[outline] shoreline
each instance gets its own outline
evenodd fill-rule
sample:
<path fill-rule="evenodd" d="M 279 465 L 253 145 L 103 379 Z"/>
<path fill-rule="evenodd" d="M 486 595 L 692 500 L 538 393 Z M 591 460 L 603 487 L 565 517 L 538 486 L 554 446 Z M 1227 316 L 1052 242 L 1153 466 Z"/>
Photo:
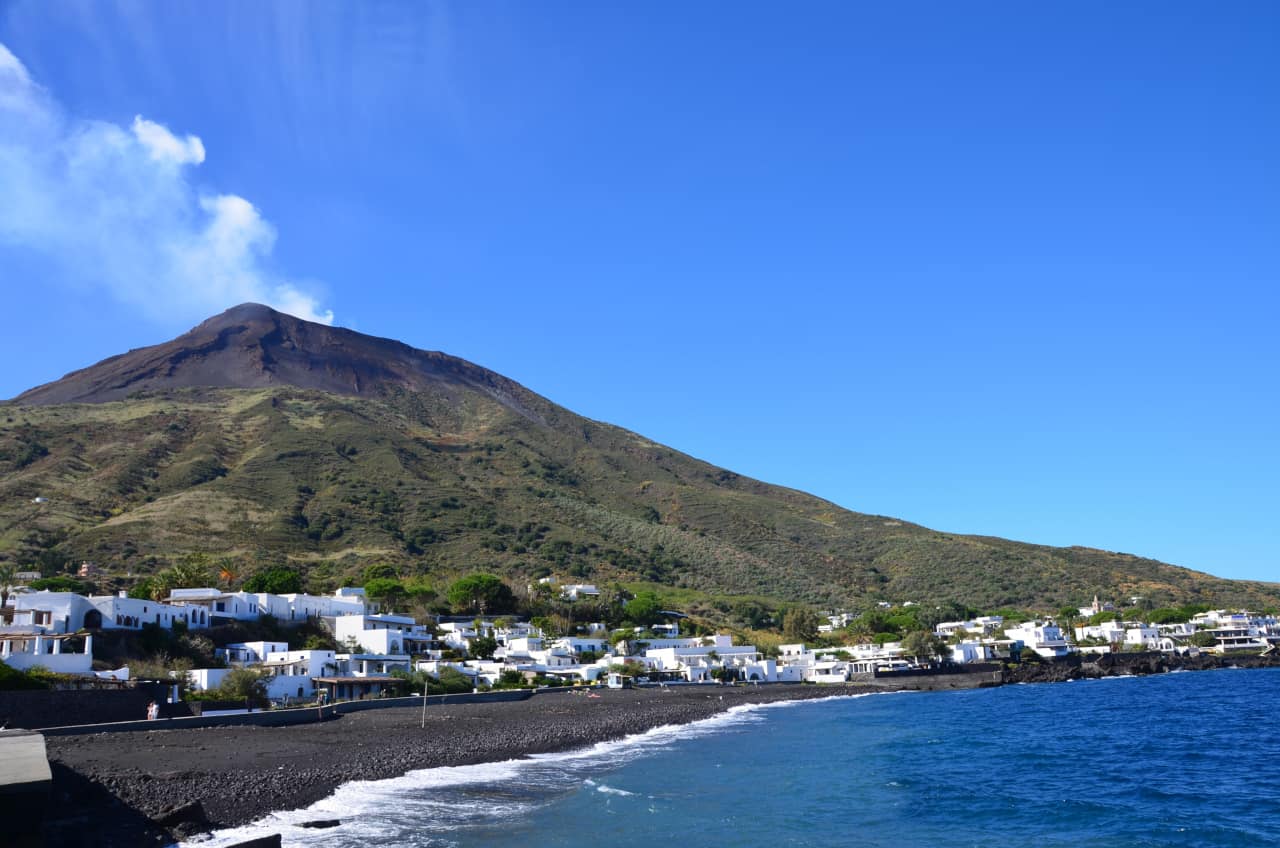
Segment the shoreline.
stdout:
<path fill-rule="evenodd" d="M 993 685 L 975 675 L 951 674 L 839 685 L 771 684 L 756 686 L 688 686 L 595 691 L 596 699 L 583 692 L 540 693 L 524 701 L 427 706 L 425 730 L 421 707 L 406 706 L 349 713 L 331 721 L 283 727 L 242 726 L 57 736 L 45 739 L 54 783 L 46 824 L 46 848 L 73 848 L 168 845 L 199 834 L 251 824 L 273 813 L 303 809 L 331 795 L 339 786 L 354 781 L 396 778 L 419 769 L 498 762 L 579 749 L 632 736 L 662 726 L 688 724 L 721 715 L 734 707 L 904 691 L 965 689 Z M 1280 666 L 1280 657 L 1205 658 L 1191 663 L 1150 654 L 1130 654 L 1064 662 L 1030 663 L 1005 673 L 1003 685 L 1165 673 L 1180 670 Z"/>
<path fill-rule="evenodd" d="M 700 686 L 597 691 L 599 699 L 573 692 L 539 694 L 526 701 L 427 707 L 425 730 L 420 707 L 399 707 L 351 713 L 332 721 L 287 727 L 226 727 L 50 737 L 46 740 L 54 780 L 53 801 L 46 827 L 47 848 L 164 845 L 202 833 L 250 824 L 272 813 L 309 807 L 351 781 L 396 778 L 418 769 L 496 762 L 584 748 L 668 725 L 683 725 L 721 715 L 733 707 L 899 691 L 906 687 L 860 684 L 820 686 L 776 684 L 757 687 Z M 198 798 L 200 807 L 181 808 Z"/>

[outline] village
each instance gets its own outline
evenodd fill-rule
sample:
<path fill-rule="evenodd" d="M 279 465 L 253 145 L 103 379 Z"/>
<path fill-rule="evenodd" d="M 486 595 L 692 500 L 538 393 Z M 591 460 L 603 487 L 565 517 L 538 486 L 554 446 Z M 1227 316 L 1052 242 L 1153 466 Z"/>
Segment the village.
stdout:
<path fill-rule="evenodd" d="M 1071 615 L 1009 623 L 999 614 L 937 623 L 932 632 L 894 641 L 882 639 L 830 644 L 857 616 L 831 612 L 817 628 L 824 644 L 779 644 L 764 651 L 724 633 L 681 635 L 681 612 L 664 610 L 664 624 L 609 630 L 601 621 L 575 625 L 573 635 L 550 635 L 530 622 L 507 616 L 434 616 L 424 619 L 383 611 L 358 587 L 339 588 L 330 595 L 233 591 L 211 587 L 175 588 L 161 601 L 116 594 L 92 595 L 25 588 L 20 572 L 0 612 L 0 660 L 16 671 L 39 669 L 86 685 L 121 686 L 135 676 L 129 667 L 94 670 L 94 635 L 148 628 L 186 632 L 206 631 L 224 624 L 273 619 L 286 635 L 290 626 L 310 621 L 330 633 L 336 649 L 306 648 L 285 639 L 231 642 L 215 647 L 219 665 L 171 672 L 172 701 L 218 691 L 232 673 L 247 669 L 261 680 L 256 688 L 273 707 L 351 701 L 405 694 L 434 682 L 450 682 L 452 692 L 531 687 L 722 683 L 844 683 L 895 674 L 1014 661 L 1047 661 L 1079 653 L 1152 652 L 1181 655 L 1246 653 L 1273 654 L 1280 650 L 1280 627 L 1275 616 L 1242 610 L 1204 610 L 1175 623 L 1144 620 L 1137 605 L 1122 610 L 1098 600 Z M 555 589 L 566 602 L 599 594 L 595 586 L 564 583 Z"/>

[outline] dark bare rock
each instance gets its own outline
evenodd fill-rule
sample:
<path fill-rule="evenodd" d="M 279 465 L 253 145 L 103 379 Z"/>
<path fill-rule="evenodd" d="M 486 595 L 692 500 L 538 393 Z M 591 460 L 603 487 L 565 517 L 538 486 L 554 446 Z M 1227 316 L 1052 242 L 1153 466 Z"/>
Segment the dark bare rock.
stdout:
<path fill-rule="evenodd" d="M 262 837 L 228 846 L 226 848 L 280 848 L 282 842 L 282 838 L 280 834 L 275 834 Z"/>
<path fill-rule="evenodd" d="M 528 405 L 536 397 L 515 382 L 462 359 L 438 352 L 418 350 L 400 342 L 299 319 L 259 304 L 241 304 L 211 318 L 181 336 L 162 344 L 131 350 L 22 393 L 13 401 L 27 406 L 120 401 L 140 392 L 159 392 L 200 387 L 250 389 L 286 386 L 353 396 L 380 397 L 395 391 L 415 392 L 453 388 L 480 392 L 527 417 L 537 417 Z"/>
<path fill-rule="evenodd" d="M 207 825 L 207 817 L 199 799 L 170 806 L 155 817 L 155 821 L 162 826 L 171 828 L 183 824 Z"/>

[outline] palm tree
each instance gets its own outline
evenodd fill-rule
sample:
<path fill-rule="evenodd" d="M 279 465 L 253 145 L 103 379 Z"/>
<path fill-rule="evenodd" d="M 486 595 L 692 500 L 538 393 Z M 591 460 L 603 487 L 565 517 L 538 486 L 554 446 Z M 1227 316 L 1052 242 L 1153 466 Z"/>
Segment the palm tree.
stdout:
<path fill-rule="evenodd" d="M 239 581 L 240 576 L 238 567 L 234 561 L 230 559 L 224 559 L 219 562 L 218 578 L 225 588 L 231 589 L 233 585 Z"/>

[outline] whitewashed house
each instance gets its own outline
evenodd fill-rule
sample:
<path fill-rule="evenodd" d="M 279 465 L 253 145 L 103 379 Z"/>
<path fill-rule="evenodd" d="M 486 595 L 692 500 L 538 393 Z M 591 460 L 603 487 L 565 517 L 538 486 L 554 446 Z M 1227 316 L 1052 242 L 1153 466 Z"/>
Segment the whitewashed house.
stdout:
<path fill-rule="evenodd" d="M 655 671 L 678 675 L 691 682 L 701 682 L 712 679 L 712 670 L 720 668 L 732 670 L 739 679 L 758 682 L 775 682 L 777 677 L 775 660 L 763 658 L 753 645 L 734 646 L 731 636 L 718 634 L 714 636 L 672 640 L 652 640 L 644 653 L 644 663 Z"/>
<path fill-rule="evenodd" d="M 311 699 L 316 693 L 315 680 L 338 674 L 340 666 L 335 652 L 326 650 L 307 650 L 291 651 L 287 650 L 269 653 L 261 668 L 266 676 L 268 698 L 275 700 Z"/>
<path fill-rule="evenodd" d="M 991 616 L 979 616 L 969 620 L 945 622 L 939 623 L 935 628 L 935 633 L 944 638 L 949 638 L 962 631 L 971 636 L 978 637 L 989 636 L 999 631 L 1003 625 L 1003 617 L 998 615 Z"/>
<path fill-rule="evenodd" d="M 412 664 L 411 657 L 407 654 L 355 653 L 336 653 L 334 659 L 337 669 L 337 676 L 354 678 L 377 677 L 386 677 L 394 670 L 409 671 Z"/>
<path fill-rule="evenodd" d="M 337 596 L 319 596 L 302 593 L 277 595 L 266 593 L 258 593 L 253 596 L 257 599 L 259 609 L 262 613 L 274 617 L 283 622 L 300 622 L 312 618 L 331 618 L 341 616 L 366 614 L 366 607 L 363 597 L 350 598 Z"/>
<path fill-rule="evenodd" d="M 1114 621 L 1107 621 L 1096 625 L 1079 625 L 1074 628 L 1075 636 L 1077 641 L 1092 640 L 1100 640 L 1108 644 L 1125 642 L 1125 629 L 1121 624 Z"/>
<path fill-rule="evenodd" d="M 998 646 L 992 643 L 973 640 L 963 640 L 957 644 L 949 646 L 951 651 L 950 661 L 961 664 L 989 662 L 999 659 Z"/>
<path fill-rule="evenodd" d="M 15 612 L 30 612 L 33 624 L 57 633 L 71 633 L 84 629 L 123 629 L 140 630 L 144 625 L 153 624 L 169 630 L 176 622 L 182 622 L 193 629 L 207 626 L 207 620 L 202 616 L 197 617 L 187 608 L 145 599 L 128 598 L 125 594 L 86 597 L 75 593 L 41 591 L 23 593 L 13 597 Z"/>
<path fill-rule="evenodd" d="M 480 637 L 481 633 L 477 629 L 472 622 L 444 622 L 439 625 L 440 639 L 446 646 L 466 653 L 470 653 L 470 643 Z"/>
<path fill-rule="evenodd" d="M 561 587 L 561 598 L 565 600 L 575 601 L 587 598 L 597 598 L 600 594 L 600 590 L 595 586 L 591 584 L 567 584 Z"/>
<path fill-rule="evenodd" d="M 1040 656 L 1048 658 L 1067 656 L 1072 652 L 1071 646 L 1066 642 L 1060 629 L 1056 624 L 1031 621 L 1023 623 L 1015 627 L 1005 629 L 1004 633 L 1009 639 L 1021 642 L 1025 649 L 1030 649 Z"/>
<path fill-rule="evenodd" d="M 1141 623 L 1136 623 L 1127 625 L 1124 633 L 1123 644 L 1131 646 L 1136 645 L 1145 650 L 1159 650 L 1160 634 L 1157 626 Z"/>
<path fill-rule="evenodd" d="M 435 636 L 429 631 L 417 624 L 412 617 L 387 614 L 370 615 L 346 615 L 337 617 L 334 622 L 334 631 L 337 642 L 342 646 L 354 645 L 362 651 L 373 654 L 398 655 L 422 654 L 429 653 L 435 646 Z"/>
<path fill-rule="evenodd" d="M 201 615 L 201 618 L 211 624 L 229 621 L 255 621 L 266 612 L 260 608 L 256 594 L 241 592 L 225 592 L 211 587 L 173 589 L 166 601 L 171 604 L 186 607 Z"/>
<path fill-rule="evenodd" d="M 0 628 L 0 660 L 14 669 L 25 671 L 35 667 L 41 667 L 58 674 L 92 675 L 92 634 L 85 634 L 83 648 L 78 651 L 70 650 L 67 643 L 76 637 L 70 634 L 48 632 L 39 627 L 16 626 Z"/>
<path fill-rule="evenodd" d="M 191 689 L 195 691 L 207 691 L 218 688 L 224 679 L 233 669 L 227 668 L 200 668 L 188 670 L 187 676 Z"/>
<path fill-rule="evenodd" d="M 232 665 L 255 665 L 265 662 L 270 654 L 288 651 L 288 642 L 260 641 L 244 643 L 231 643 L 222 648 L 215 649 L 215 656 Z"/>

